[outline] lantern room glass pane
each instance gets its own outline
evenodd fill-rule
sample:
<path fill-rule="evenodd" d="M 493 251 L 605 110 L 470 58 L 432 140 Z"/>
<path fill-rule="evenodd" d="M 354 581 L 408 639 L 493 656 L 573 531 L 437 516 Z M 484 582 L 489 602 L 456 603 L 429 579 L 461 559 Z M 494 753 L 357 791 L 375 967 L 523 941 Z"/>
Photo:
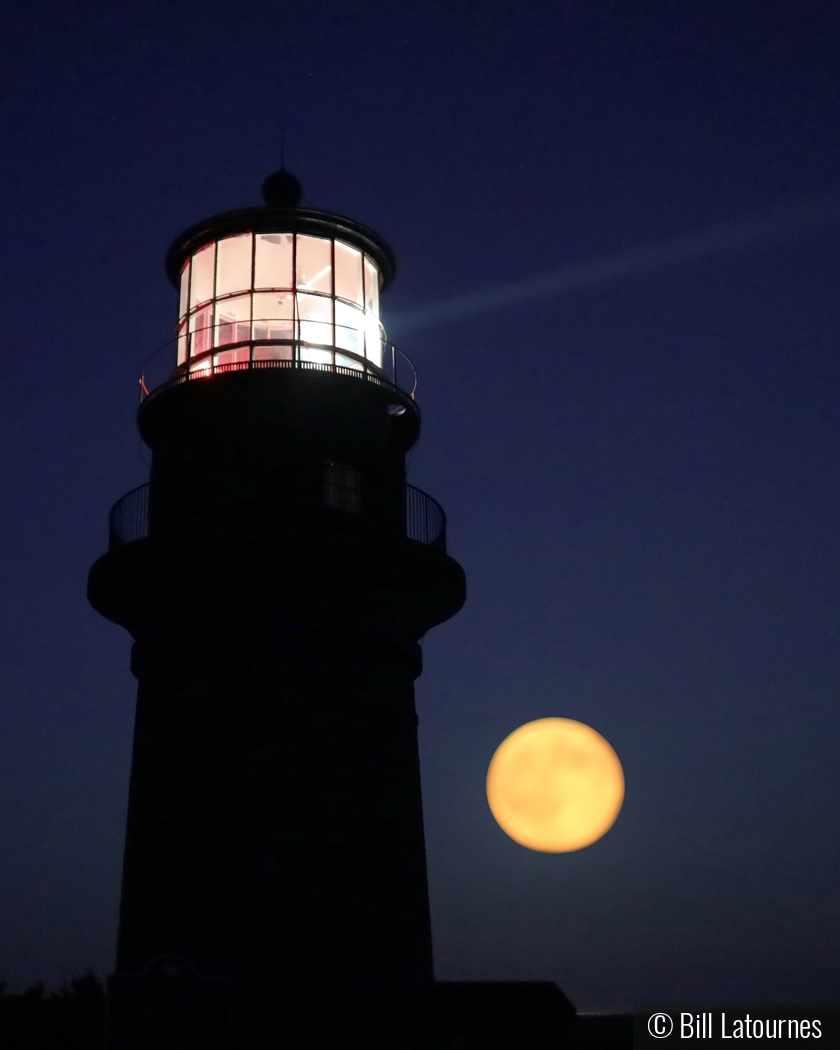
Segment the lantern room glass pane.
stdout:
<path fill-rule="evenodd" d="M 333 344 L 332 312 L 333 300 L 325 296 L 297 294 L 297 304 L 300 339 L 311 342 L 329 345 Z"/>
<path fill-rule="evenodd" d="M 297 287 L 302 290 L 320 292 L 332 294 L 332 243 L 331 239 L 298 235 L 296 246 L 296 273 Z"/>
<path fill-rule="evenodd" d="M 190 328 L 191 336 L 190 357 L 195 357 L 211 349 L 212 345 L 213 315 L 212 304 L 195 311 L 190 318 Z"/>
<path fill-rule="evenodd" d="M 217 251 L 217 266 L 216 293 L 217 297 L 236 292 L 246 291 L 250 289 L 252 276 L 251 267 L 252 235 L 248 233 L 227 238 L 218 242 Z"/>
<path fill-rule="evenodd" d="M 301 361 L 324 365 L 333 365 L 333 350 L 316 349 L 306 346 L 302 346 L 299 351 Z"/>
<path fill-rule="evenodd" d="M 228 370 L 233 366 L 241 366 L 248 363 L 250 359 L 250 345 L 222 352 L 214 355 L 214 367 L 228 366 Z"/>
<path fill-rule="evenodd" d="M 253 336 L 254 340 L 279 339 L 292 339 L 294 326 L 294 293 L 263 292 L 253 294 Z"/>
<path fill-rule="evenodd" d="M 254 288 L 293 288 L 292 270 L 293 266 L 293 234 L 257 234 L 255 245 L 255 263 Z"/>
<path fill-rule="evenodd" d="M 214 243 L 204 247 L 192 257 L 192 278 L 190 284 L 190 309 L 192 310 L 197 304 L 205 302 L 213 298 L 215 269 L 215 253 L 216 245 Z"/>
<path fill-rule="evenodd" d="M 273 360 L 283 360 L 290 361 L 294 360 L 294 347 L 290 345 L 284 345 L 271 345 L 255 346 L 254 351 L 254 361 Z"/>
<path fill-rule="evenodd" d="M 250 339 L 250 327 L 251 295 L 244 295 L 226 299 L 216 303 L 215 312 L 215 346 L 221 346 Z"/>
<path fill-rule="evenodd" d="M 384 335 L 378 319 L 370 314 L 366 314 L 365 337 L 365 354 L 366 358 L 378 367 L 382 366 Z"/>
<path fill-rule="evenodd" d="M 378 319 L 379 315 L 379 273 L 377 268 L 367 255 L 364 260 L 365 305 L 367 311 L 373 313 Z"/>
<path fill-rule="evenodd" d="M 335 241 L 335 296 L 347 300 L 359 306 L 363 306 L 362 253 L 358 250 L 339 241 Z"/>
<path fill-rule="evenodd" d="M 190 266 L 190 260 L 188 259 L 181 273 L 180 290 L 179 318 L 183 318 L 187 311 L 189 286 Z"/>
<path fill-rule="evenodd" d="M 179 324 L 178 328 L 177 349 L 177 362 L 178 366 L 183 365 L 187 357 L 187 322 L 184 318 Z"/>
<path fill-rule="evenodd" d="M 365 315 L 361 310 L 337 300 L 335 304 L 335 346 L 364 356 L 364 345 Z"/>
<path fill-rule="evenodd" d="M 345 357 L 339 354 L 336 354 L 335 358 L 336 368 L 346 368 L 358 371 L 364 371 L 364 364 L 361 362 L 351 358 Z"/>
<path fill-rule="evenodd" d="M 253 320 L 294 319 L 294 297 L 293 293 L 262 292 L 253 294 Z"/>
<path fill-rule="evenodd" d="M 197 362 L 192 363 L 189 367 L 189 371 L 191 375 L 204 377 L 212 375 L 212 357 L 208 356 Z"/>

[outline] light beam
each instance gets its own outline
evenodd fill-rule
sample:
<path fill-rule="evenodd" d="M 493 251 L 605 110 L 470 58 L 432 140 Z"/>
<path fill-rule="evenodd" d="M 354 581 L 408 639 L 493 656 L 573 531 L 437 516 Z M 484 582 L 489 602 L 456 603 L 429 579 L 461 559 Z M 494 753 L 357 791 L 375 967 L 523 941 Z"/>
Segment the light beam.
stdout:
<path fill-rule="evenodd" d="M 840 220 L 840 200 L 834 196 L 820 198 L 768 216 L 734 223 L 721 224 L 678 236 L 665 241 L 609 255 L 573 266 L 528 277 L 457 296 L 446 298 L 392 317 L 392 329 L 398 329 L 401 334 L 498 310 L 527 301 L 550 296 L 568 295 L 620 279 L 729 252 L 749 249 L 766 242 L 794 237 Z"/>

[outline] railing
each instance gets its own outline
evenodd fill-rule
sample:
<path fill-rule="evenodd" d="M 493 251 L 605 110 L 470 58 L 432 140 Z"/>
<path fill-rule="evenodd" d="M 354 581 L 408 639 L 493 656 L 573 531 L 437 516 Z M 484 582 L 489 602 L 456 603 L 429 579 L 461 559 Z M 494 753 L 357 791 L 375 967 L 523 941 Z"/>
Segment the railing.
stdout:
<path fill-rule="evenodd" d="M 408 356 L 391 344 L 366 340 L 364 333 L 356 329 L 325 322 L 263 319 L 260 324 L 249 322 L 236 326 L 216 324 L 189 334 L 193 346 L 195 336 L 205 333 L 207 344 L 217 344 L 186 360 L 186 336 L 181 334 L 159 347 L 146 362 L 139 382 L 141 402 L 160 390 L 192 380 L 205 378 L 231 371 L 272 368 L 293 368 L 334 372 L 356 378 L 362 378 L 414 400 L 417 383 L 416 371 Z M 228 328 L 245 327 L 244 337 L 234 341 Z M 173 371 L 173 362 L 176 357 L 181 361 Z"/>
<path fill-rule="evenodd" d="M 429 546 L 445 551 L 446 547 L 446 515 L 440 504 L 422 490 L 407 484 L 406 489 L 406 534 L 408 538 Z"/>
<path fill-rule="evenodd" d="M 109 514 L 109 549 L 144 538 L 148 535 L 148 500 L 149 484 L 145 483 L 128 492 L 113 505 Z"/>
<path fill-rule="evenodd" d="M 446 515 L 439 503 L 420 489 L 407 484 L 405 489 L 406 503 L 406 537 L 443 553 L 446 549 Z M 148 498 L 149 486 L 147 482 L 135 488 L 119 499 L 113 506 L 109 515 L 109 549 L 146 538 L 148 534 Z"/>

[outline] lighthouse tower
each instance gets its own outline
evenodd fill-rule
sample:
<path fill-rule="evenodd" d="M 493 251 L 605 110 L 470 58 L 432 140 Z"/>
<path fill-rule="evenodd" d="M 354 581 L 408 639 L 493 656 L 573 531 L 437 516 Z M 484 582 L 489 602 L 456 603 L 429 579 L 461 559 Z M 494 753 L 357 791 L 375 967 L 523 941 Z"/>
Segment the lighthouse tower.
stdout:
<path fill-rule="evenodd" d="M 445 514 L 434 499 L 406 483 L 405 456 L 421 432 L 412 368 L 387 341 L 380 317 L 380 296 L 394 276 L 394 255 L 379 234 L 344 216 L 300 206 L 297 179 L 280 171 L 263 184 L 264 205 L 216 215 L 185 230 L 167 252 L 166 270 L 181 299 L 170 363 L 161 382 L 142 379 L 138 429 L 152 456 L 149 482 L 118 501 L 111 512 L 109 549 L 91 568 L 88 591 L 92 606 L 133 636 L 131 667 L 138 684 L 110 1036 L 112 1046 L 164 1046 L 153 1024 L 167 1009 L 147 990 L 170 977 L 188 996 L 213 987 L 262 989 L 231 1021 L 230 1001 L 194 1045 L 236 1045 L 234 1033 L 258 1047 L 258 1028 L 309 1031 L 342 995 L 431 985 L 433 974 L 414 688 L 422 668 L 419 641 L 428 630 L 455 615 L 465 600 L 465 573 L 446 551 Z M 167 1039 L 181 1023 L 187 1047 L 189 1025 L 168 1015 Z"/>

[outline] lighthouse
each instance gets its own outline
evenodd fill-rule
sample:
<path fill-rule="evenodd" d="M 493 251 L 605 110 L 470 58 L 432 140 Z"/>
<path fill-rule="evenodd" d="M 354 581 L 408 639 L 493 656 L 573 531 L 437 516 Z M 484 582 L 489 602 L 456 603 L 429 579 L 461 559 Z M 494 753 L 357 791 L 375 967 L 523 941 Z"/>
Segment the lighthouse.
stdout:
<path fill-rule="evenodd" d="M 110 513 L 108 549 L 89 570 L 88 596 L 96 611 L 130 631 L 137 695 L 115 969 L 108 981 L 107 1050 L 251 1050 L 459 1046 L 480 1050 L 495 1044 L 546 1048 L 574 1018 L 574 1008 L 552 982 L 434 982 L 414 685 L 422 670 L 421 638 L 460 610 L 467 596 L 463 569 L 447 552 L 445 512 L 432 497 L 407 483 L 405 459 L 421 433 L 414 366 L 387 340 L 379 300 L 395 275 L 394 255 L 381 236 L 349 217 L 300 206 L 301 184 L 284 170 L 264 180 L 264 205 L 219 214 L 189 227 L 171 244 L 164 266 L 180 303 L 162 369 L 141 375 L 138 429 L 152 456 L 149 481 L 117 500 Z"/>
<path fill-rule="evenodd" d="M 117 501 L 110 514 L 109 548 L 91 568 L 87 594 L 96 611 L 129 631 L 137 696 L 109 1039 L 113 1047 L 240 1045 L 285 1045 L 264 1034 L 316 1030 L 337 1003 L 432 985 L 433 969 L 414 688 L 422 669 L 421 638 L 457 613 L 465 601 L 465 573 L 447 551 L 445 512 L 432 497 L 406 483 L 405 457 L 421 433 L 414 369 L 387 339 L 379 304 L 396 271 L 393 252 L 378 233 L 342 215 L 301 206 L 298 180 L 283 170 L 264 181 L 264 205 L 226 212 L 195 224 L 176 237 L 166 257 L 166 272 L 180 299 L 164 375 L 141 377 L 138 429 L 151 454 L 150 481 Z M 199 1034 L 189 1012 L 211 1018 Z M 154 988 L 181 988 L 173 998 Z"/>

